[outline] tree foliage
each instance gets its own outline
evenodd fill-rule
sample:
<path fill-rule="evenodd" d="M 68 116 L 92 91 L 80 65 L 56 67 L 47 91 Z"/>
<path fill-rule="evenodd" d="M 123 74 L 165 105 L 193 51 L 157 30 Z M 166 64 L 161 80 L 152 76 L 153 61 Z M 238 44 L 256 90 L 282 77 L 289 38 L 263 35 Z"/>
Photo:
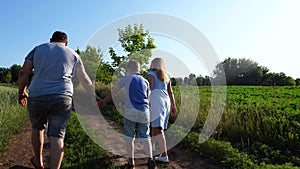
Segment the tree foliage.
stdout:
<path fill-rule="evenodd" d="M 111 63 L 103 60 L 103 53 L 100 48 L 96 48 L 88 45 L 85 50 L 81 51 L 77 48 L 76 52 L 80 55 L 86 70 L 92 81 L 99 81 L 105 84 L 110 84 L 114 76 L 120 76 L 125 74 L 125 64 L 128 60 L 133 59 L 138 60 L 141 65 L 141 72 L 143 76 L 147 76 L 147 66 L 152 54 L 151 50 L 156 48 L 153 38 L 150 36 L 149 31 L 145 31 L 143 25 L 133 24 L 135 25 L 129 25 L 122 29 L 120 28 L 117 30 L 119 35 L 119 41 L 124 53 L 119 55 L 114 48 L 110 47 L 109 52 L 112 61 Z M 291 77 L 282 72 L 278 73 L 270 73 L 268 68 L 263 66 L 259 66 L 258 63 L 246 58 L 232 58 L 228 57 L 222 62 L 217 64 L 212 77 L 206 76 L 197 76 L 192 73 L 185 77 L 176 77 L 171 78 L 173 85 L 211 86 L 212 80 L 215 82 L 226 80 L 227 85 L 248 85 L 291 86 L 300 85 L 300 80 L 299 78 L 295 80 Z M 19 70 L 22 66 L 15 64 L 8 68 L 0 68 L 0 83 L 17 83 Z M 75 87 L 77 84 L 78 80 L 74 79 Z"/>
<path fill-rule="evenodd" d="M 96 80 L 96 76 L 97 70 L 99 66 L 100 63 L 103 62 L 103 54 L 99 48 L 97 50 L 96 48 L 91 46 L 87 46 L 85 50 L 80 52 L 78 48 L 76 51 L 80 56 L 85 67 L 85 69 L 87 73 L 90 77 L 92 81 Z"/>
<path fill-rule="evenodd" d="M 96 80 L 101 82 L 105 84 L 109 84 L 112 80 L 113 75 L 114 71 L 114 70 L 110 64 L 106 62 L 100 62 L 100 64 L 97 70 L 96 79 Z"/>
<path fill-rule="evenodd" d="M 10 67 L 11 77 L 11 82 L 14 83 L 18 81 L 18 77 L 20 69 L 21 69 L 21 65 L 15 64 Z"/>
<path fill-rule="evenodd" d="M 85 67 L 87 73 L 90 77 L 92 81 L 99 81 L 105 83 L 103 84 L 108 84 L 111 82 L 114 71 L 114 70 L 111 65 L 107 62 L 104 62 L 103 57 L 103 53 L 101 49 L 100 48 L 96 49 L 96 48 L 88 45 L 84 51 L 80 51 L 78 48 L 76 51 L 80 56 Z M 78 83 L 75 79 L 74 82 L 76 84 Z"/>
<path fill-rule="evenodd" d="M 0 68 L 0 80 L 1 78 L 0 82 L 3 83 L 17 83 L 18 79 L 18 77 L 19 71 L 21 67 L 22 66 L 15 64 L 13 65 L 9 68 L 3 68 L 5 67 Z"/>
<path fill-rule="evenodd" d="M 217 65 L 214 71 L 214 76 L 215 80 L 224 80 L 221 78 L 225 78 L 222 76 L 225 72 L 227 86 L 228 85 L 277 85 L 281 86 L 290 85 L 296 85 L 296 83 L 293 78 L 287 76 L 283 73 L 269 73 L 269 69 L 265 67 L 257 65 L 259 64 L 249 59 L 242 58 L 238 59 L 234 58 L 227 58 L 222 62 L 218 64 Z"/>
<path fill-rule="evenodd" d="M 295 80 L 296 86 L 300 86 L 300 78 L 298 78 Z"/>
<path fill-rule="evenodd" d="M 134 24 L 133 26 L 129 25 L 123 29 L 118 29 L 119 37 L 119 41 L 121 44 L 122 49 L 123 47 L 123 52 L 125 52 L 125 55 L 119 56 L 112 47 L 109 49 L 109 53 L 111 56 L 112 61 L 113 59 L 112 66 L 115 70 L 116 71 L 120 71 L 120 73 L 124 74 L 124 66 L 125 68 L 124 62 L 128 61 L 130 59 L 134 59 L 139 61 L 141 65 L 142 70 L 146 70 L 148 64 L 152 54 L 151 49 L 153 49 L 157 47 L 154 43 L 154 39 L 150 36 L 149 31 L 145 31 L 143 25 Z"/>

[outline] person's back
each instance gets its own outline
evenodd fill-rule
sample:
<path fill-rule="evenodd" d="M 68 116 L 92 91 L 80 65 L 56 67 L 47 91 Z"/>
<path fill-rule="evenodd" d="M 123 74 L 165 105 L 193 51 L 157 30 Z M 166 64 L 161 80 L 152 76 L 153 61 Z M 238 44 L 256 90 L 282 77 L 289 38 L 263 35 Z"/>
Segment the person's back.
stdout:
<path fill-rule="evenodd" d="M 124 125 L 124 139 L 126 142 L 126 146 L 128 158 L 128 163 L 124 165 L 128 168 L 134 168 L 134 144 L 133 142 L 135 138 L 139 139 L 144 145 L 144 149 L 148 156 L 148 169 L 155 169 L 155 162 L 152 157 L 152 153 L 150 131 L 150 120 L 149 103 L 148 98 L 150 90 L 149 82 L 141 76 L 140 71 L 140 65 L 138 61 L 134 60 L 129 60 L 127 64 L 126 70 L 127 76 L 122 77 L 112 92 L 105 97 L 100 105 L 101 108 L 107 103 L 115 96 L 117 95 L 121 88 L 125 87 L 125 102 Z"/>
<path fill-rule="evenodd" d="M 167 151 L 167 146 L 164 132 L 167 128 L 168 124 L 168 120 L 171 108 L 172 108 L 172 113 L 176 113 L 176 107 L 170 80 L 167 75 L 167 72 L 165 66 L 164 60 L 161 58 L 156 58 L 151 61 L 150 70 L 148 73 L 148 80 L 150 84 L 151 91 L 150 100 L 150 108 L 152 132 L 152 143 L 155 145 L 157 141 L 158 143 L 162 154 L 154 159 L 163 162 L 169 162 Z"/>
<path fill-rule="evenodd" d="M 125 97 L 126 95 L 125 104 L 125 108 L 128 109 L 133 109 L 131 108 L 140 109 L 148 109 L 149 107 L 148 95 L 149 91 L 149 85 L 148 81 L 141 76 L 142 75 L 137 72 L 133 73 L 132 73 L 122 78 L 118 84 L 118 87 L 121 88 L 124 86 L 125 86 L 126 92 Z"/>
<path fill-rule="evenodd" d="M 168 96 L 167 87 L 169 82 L 169 78 L 166 82 L 160 80 L 158 77 L 156 72 L 154 71 L 149 71 L 148 74 L 149 75 L 153 76 L 154 81 L 153 86 L 151 90 L 153 91 L 151 92 L 158 92 L 160 93 L 162 97 L 170 97 Z"/>
<path fill-rule="evenodd" d="M 66 33 L 59 31 L 55 31 L 52 36 L 49 43 L 42 44 L 34 48 L 26 57 L 23 65 L 19 72 L 18 82 L 19 88 L 19 103 L 23 106 L 27 106 L 32 128 L 32 133 L 31 137 L 34 154 L 30 161 L 34 168 L 44 169 L 42 149 L 43 150 L 44 131 L 47 125 L 47 134 L 50 139 L 50 169 L 59 169 L 63 158 L 64 144 L 65 133 L 72 108 L 72 103 L 73 85 L 71 80 L 76 70 L 76 75 L 86 91 L 90 94 L 91 98 L 97 101 L 102 100 L 96 95 L 91 81 L 84 69 L 84 67 L 79 56 L 67 46 L 68 42 Z M 29 87 L 29 97 L 26 90 L 32 70 L 34 70 L 34 76 Z"/>
<path fill-rule="evenodd" d="M 25 58 L 33 61 L 34 73 L 34 77 L 29 87 L 29 96 L 32 97 L 47 95 L 53 95 L 60 94 L 65 95 L 72 96 L 73 92 L 72 77 L 74 76 L 74 72 L 76 64 L 81 64 L 79 56 L 72 50 L 68 47 L 62 44 L 56 43 L 45 43 L 38 46 L 32 50 L 30 54 Z"/>

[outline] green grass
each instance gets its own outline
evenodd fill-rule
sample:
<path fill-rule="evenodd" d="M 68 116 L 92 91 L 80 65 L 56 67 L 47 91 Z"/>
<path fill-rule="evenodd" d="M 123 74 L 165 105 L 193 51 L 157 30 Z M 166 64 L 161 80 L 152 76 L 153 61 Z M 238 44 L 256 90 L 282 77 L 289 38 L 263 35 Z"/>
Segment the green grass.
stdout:
<path fill-rule="evenodd" d="M 289 87 L 233 86 L 227 87 L 227 97 L 222 118 L 214 134 L 210 139 L 203 143 L 198 142 L 199 137 L 198 134 L 202 128 L 209 112 L 211 105 L 212 87 L 194 87 L 186 86 L 184 87 L 173 87 L 177 106 L 179 113 L 184 113 L 187 118 L 192 117 L 189 110 L 195 110 L 194 104 L 199 104 L 197 118 L 192 130 L 180 145 L 203 158 L 209 159 L 214 163 L 222 166 L 222 168 L 268 168 L 276 169 L 285 168 L 299 168 L 300 162 L 300 87 Z M 113 164 L 106 151 L 102 149 L 89 138 L 82 129 L 76 117 L 72 114 L 67 132 L 66 141 L 65 157 L 63 161 L 63 168 L 95 168 L 96 165 L 100 168 L 112 168 Z M 6 142 L 10 135 L 20 130 L 16 123 L 21 125 L 27 118 L 26 108 L 17 105 L 17 89 L 8 87 L 0 87 L 0 96 L 2 100 L 0 104 L 0 148 Z M 120 125 L 122 124 L 122 117 L 114 107 L 112 102 L 105 107 L 105 116 L 115 121 Z M 97 93 L 103 97 L 109 92 L 110 86 L 96 86 Z M 170 125 L 176 120 L 176 116 L 170 117 Z M 180 135 L 181 130 L 179 128 L 173 136 Z M 195 90 L 199 90 L 199 95 L 195 95 Z M 183 106 L 183 101 L 187 108 Z"/>
<path fill-rule="evenodd" d="M 12 135 L 20 131 L 24 127 L 25 123 L 28 119 L 28 115 L 25 107 L 18 105 L 18 92 L 17 88 L 9 86 L 0 86 L 0 99 L 1 97 L 0 106 L 0 154 L 4 151 L 5 145 L 10 139 Z"/>
<path fill-rule="evenodd" d="M 194 138 L 188 137 L 184 144 L 188 144 L 195 153 L 202 153 L 201 157 L 214 159 L 225 168 L 296 168 L 293 166 L 300 166 L 300 140 L 299 136 L 300 132 L 300 87 L 273 87 L 251 86 L 229 86 L 227 89 L 227 95 L 222 118 L 216 130 L 211 139 L 204 143 L 196 145 Z M 187 86 L 176 87 L 173 89 L 179 113 L 185 113 L 184 116 L 188 119 L 194 116 L 189 112 L 197 111 L 195 104 L 199 104 L 199 109 L 196 121 L 192 129 L 192 133 L 200 133 L 211 107 L 212 87 L 199 87 L 199 94 L 195 93 L 198 87 Z M 107 115 L 116 121 L 121 121 L 122 116 L 119 116 L 117 110 L 116 112 L 111 105 L 111 111 L 106 111 Z M 177 120 L 177 116 L 170 116 L 170 124 Z M 198 151 L 196 147 L 200 147 Z"/>
<path fill-rule="evenodd" d="M 290 162 L 295 165 L 300 166 L 300 113 L 300 87 L 249 87 L 239 87 L 228 87 L 227 102 L 222 121 L 220 122 L 216 138 L 230 141 L 234 146 L 255 156 L 259 163 L 267 163 L 284 164 Z"/>

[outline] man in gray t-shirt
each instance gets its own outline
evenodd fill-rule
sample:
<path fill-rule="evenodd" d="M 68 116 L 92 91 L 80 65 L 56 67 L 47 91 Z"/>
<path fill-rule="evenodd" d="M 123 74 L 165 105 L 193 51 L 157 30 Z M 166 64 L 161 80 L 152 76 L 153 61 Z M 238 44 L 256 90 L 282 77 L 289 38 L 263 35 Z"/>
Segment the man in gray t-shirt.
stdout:
<path fill-rule="evenodd" d="M 66 33 L 59 31 L 53 33 L 50 43 L 45 43 L 35 47 L 26 57 L 23 65 L 19 73 L 19 103 L 23 106 L 28 106 L 28 110 L 32 126 L 32 143 L 34 151 L 34 157 L 32 157 L 30 161 L 35 168 L 44 169 L 42 152 L 43 152 L 44 129 L 48 123 L 48 129 L 47 133 L 50 138 L 50 169 L 59 169 L 63 158 L 63 142 L 67 125 L 70 115 L 72 102 L 73 88 L 72 79 L 75 74 L 87 92 L 91 95 L 92 99 L 101 100 L 95 93 L 92 83 L 85 70 L 79 55 L 67 46 L 68 42 Z M 27 94 L 26 89 L 30 74 L 34 68 L 34 76 L 28 89 L 29 93 Z"/>

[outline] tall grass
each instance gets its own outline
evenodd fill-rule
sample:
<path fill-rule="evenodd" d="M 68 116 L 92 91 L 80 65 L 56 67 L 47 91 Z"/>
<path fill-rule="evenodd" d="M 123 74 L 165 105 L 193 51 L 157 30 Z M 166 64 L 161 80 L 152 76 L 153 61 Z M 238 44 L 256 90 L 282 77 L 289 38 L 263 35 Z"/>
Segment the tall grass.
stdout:
<path fill-rule="evenodd" d="M 221 120 L 212 138 L 218 141 L 211 141 L 198 145 L 191 139 L 185 140 L 183 144 L 189 144 L 192 150 L 197 150 L 199 145 L 199 152 L 209 152 L 211 156 L 217 157 L 220 151 L 229 152 L 235 152 L 237 148 L 239 153 L 233 153 L 231 159 L 223 158 L 221 164 L 225 164 L 223 160 L 225 160 L 228 167 L 236 162 L 241 163 L 243 167 L 248 168 L 248 165 L 259 166 L 259 168 L 294 168 L 293 166 L 300 166 L 300 87 L 274 87 L 252 86 L 227 86 L 227 98 L 224 103 L 224 112 Z M 192 105 L 199 103 L 199 109 L 198 114 L 192 129 L 192 133 L 199 133 L 202 129 L 211 108 L 212 92 L 212 87 L 176 86 L 173 89 L 178 110 L 179 113 L 184 114 L 186 120 L 194 117 L 192 113 L 197 106 Z M 180 115 L 170 116 L 170 124 L 174 123 Z M 117 112 L 112 108 L 112 110 L 107 112 L 110 117 Z M 103 94 L 107 92 L 103 92 L 103 89 L 99 89 L 98 92 Z M 121 116 L 114 116 L 116 121 Z M 213 149 L 216 145 L 220 148 Z M 209 156 L 202 153 L 204 157 Z M 200 93 L 195 93 L 198 89 Z M 209 148 L 208 144 L 213 146 Z M 226 144 L 226 146 L 221 145 Z"/>
<path fill-rule="evenodd" d="M 0 99 L 1 97 L 0 106 L 0 153 L 4 151 L 5 145 L 9 140 L 12 134 L 13 134 L 21 130 L 25 123 L 28 118 L 27 112 L 25 107 L 19 106 L 17 100 L 18 96 L 18 92 L 16 88 L 12 87 L 4 86 L 0 86 Z"/>
<path fill-rule="evenodd" d="M 287 162 L 290 162 L 300 167 L 300 87 L 273 87 L 251 86 L 231 86 L 227 88 L 227 98 L 223 115 L 218 127 L 213 138 L 230 141 L 233 145 L 241 150 L 252 154 L 258 162 L 283 164 Z M 210 91 L 205 87 L 200 87 L 199 89 L 201 94 L 199 115 L 196 123 L 194 126 L 194 131 L 200 131 L 205 119 L 205 115 L 209 112 L 209 104 Z"/>

